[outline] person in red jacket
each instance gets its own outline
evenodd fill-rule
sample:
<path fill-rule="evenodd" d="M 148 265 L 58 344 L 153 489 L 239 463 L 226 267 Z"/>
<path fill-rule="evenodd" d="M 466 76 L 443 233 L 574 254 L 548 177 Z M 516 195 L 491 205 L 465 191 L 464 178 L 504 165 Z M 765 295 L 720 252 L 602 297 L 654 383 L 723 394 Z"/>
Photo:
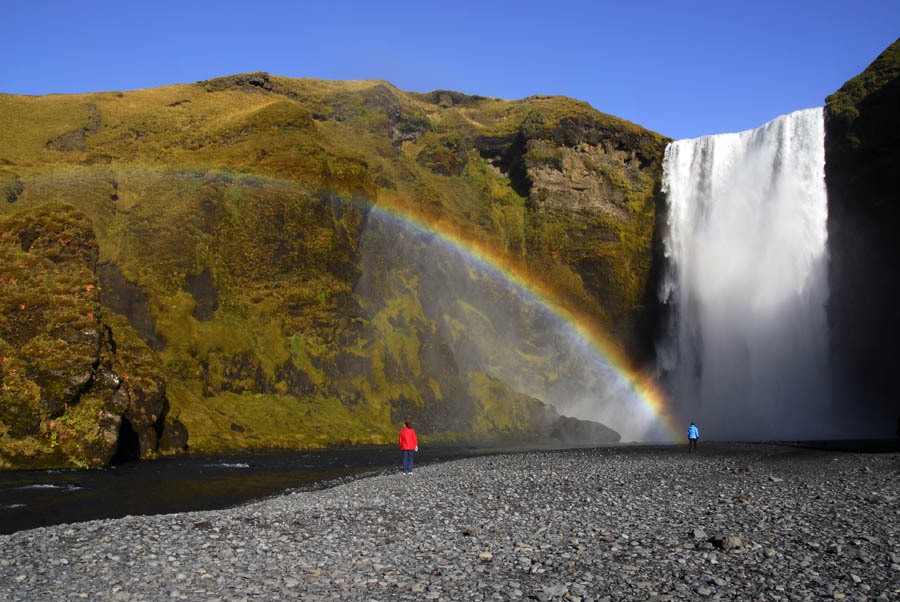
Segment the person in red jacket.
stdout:
<path fill-rule="evenodd" d="M 399 443 L 402 451 L 403 459 L 403 471 L 407 474 L 411 473 L 413 465 L 413 453 L 418 450 L 416 434 L 410 421 L 405 421 L 405 427 L 399 432 Z"/>

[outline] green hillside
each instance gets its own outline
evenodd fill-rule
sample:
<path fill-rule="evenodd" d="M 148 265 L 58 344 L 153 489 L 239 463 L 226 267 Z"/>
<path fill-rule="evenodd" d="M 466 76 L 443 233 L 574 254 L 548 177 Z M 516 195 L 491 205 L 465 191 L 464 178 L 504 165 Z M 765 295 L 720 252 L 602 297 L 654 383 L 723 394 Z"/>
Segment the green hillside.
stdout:
<path fill-rule="evenodd" d="M 649 355 L 655 221 L 664 137 L 565 97 L 538 97 L 509 101 L 447 92 L 407 93 L 381 81 L 332 82 L 250 74 L 147 90 L 35 97 L 0 95 L 0 187 L 3 193 L 0 243 L 7 279 L 1 282 L 3 370 L 0 422 L 0 465 L 102 465 L 116 453 L 150 457 L 187 448 L 196 451 L 394 443 L 399 423 L 411 417 L 426 442 L 545 436 L 557 418 L 553 408 L 480 370 L 469 370 L 457 353 L 466 340 L 447 340 L 445 324 L 401 258 L 387 263 L 392 234 L 368 230 L 370 206 L 380 205 L 440 227 L 468 244 L 479 245 L 538 281 L 558 305 L 594 319 L 635 362 Z M 87 314 L 98 334 L 91 350 L 55 369 L 58 322 L 79 330 Z M 73 221 L 96 256 L 79 260 L 40 256 L 22 240 L 28 230 L 58 251 Z M 71 294 L 90 285 L 92 298 L 66 308 L 53 307 L 24 321 L 19 306 L 43 306 L 55 294 Z M 106 444 L 73 446 L 52 438 L 60 423 L 76 424 L 71 439 L 106 436 Z M 89 381 L 62 397 L 53 392 L 80 370 Z M 65 273 L 45 283 L 31 272 L 55 265 Z M 365 234 L 376 253 L 362 258 L 359 247 Z M 101 386 L 104 369 L 125 384 Z M 15 287 L 8 284 L 14 265 L 25 265 Z M 431 276 L 440 282 L 443 268 L 436 261 Z"/>

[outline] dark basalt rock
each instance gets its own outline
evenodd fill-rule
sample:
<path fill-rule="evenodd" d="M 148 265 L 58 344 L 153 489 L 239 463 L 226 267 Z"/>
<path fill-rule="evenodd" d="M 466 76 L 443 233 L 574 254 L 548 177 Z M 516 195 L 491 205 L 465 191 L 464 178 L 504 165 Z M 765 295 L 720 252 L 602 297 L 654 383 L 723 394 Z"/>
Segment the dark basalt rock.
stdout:
<path fill-rule="evenodd" d="M 293 100 L 297 100 L 296 92 L 282 89 L 272 82 L 269 74 L 265 72 L 253 72 L 255 73 L 240 74 L 200 81 L 196 84 L 204 86 L 207 92 L 218 92 L 231 89 L 237 89 L 251 93 L 272 93 L 284 95 Z M 181 100 L 174 105 L 182 104 L 187 101 Z"/>
<path fill-rule="evenodd" d="M 0 197 L 5 198 L 8 203 L 14 203 L 24 191 L 24 184 L 19 178 L 17 174 L 4 173 L 0 172 Z"/>
<path fill-rule="evenodd" d="M 106 263 L 99 265 L 97 270 L 101 288 L 101 303 L 127 318 L 130 324 L 148 346 L 155 351 L 163 351 L 166 345 L 165 340 L 156 332 L 156 321 L 150 312 L 149 303 L 149 298 L 138 285 L 128 280 L 114 263 Z"/>
<path fill-rule="evenodd" d="M 218 292 L 214 282 L 209 268 L 205 268 L 200 274 L 187 278 L 184 285 L 183 290 L 190 293 L 194 299 L 196 304 L 192 313 L 193 317 L 199 321 L 208 321 L 213 319 L 215 312 L 219 306 Z"/>
<path fill-rule="evenodd" d="M 96 105 L 90 103 L 87 107 L 89 115 L 88 123 L 83 127 L 66 133 L 52 140 L 47 142 L 47 148 L 53 150 L 72 152 L 73 151 L 85 151 L 87 136 L 97 133 L 101 127 L 102 120 Z"/>
<path fill-rule="evenodd" d="M 273 86 L 270 80 L 269 74 L 265 72 L 253 72 L 255 73 L 240 74 L 207 80 L 197 82 L 206 86 L 207 91 L 219 91 L 234 88 L 242 88 L 250 90 L 255 88 L 260 90 L 269 91 L 273 91 Z"/>
<path fill-rule="evenodd" d="M 223 366 L 221 390 L 237 393 L 252 391 L 257 392 L 272 392 L 273 388 L 262 367 L 255 358 L 246 353 L 231 357 L 222 356 L 222 362 Z"/>
<path fill-rule="evenodd" d="M 620 441 L 619 433 L 600 423 L 591 421 L 581 420 L 561 415 L 552 425 L 549 431 L 549 437 L 558 440 L 567 445 L 583 445 L 603 443 L 616 443 Z"/>
<path fill-rule="evenodd" d="M 423 93 L 415 94 L 416 97 L 420 98 L 426 102 L 443 107 L 462 106 L 473 106 L 489 98 L 477 95 L 467 95 L 460 92 L 448 90 L 436 90 L 429 93 Z"/>
<path fill-rule="evenodd" d="M 899 39 L 881 54 L 864 72 L 849 81 L 836 93 L 828 97 L 825 114 L 826 140 L 826 182 L 828 194 L 829 280 L 831 294 L 827 309 L 831 331 L 832 365 L 840 369 L 845 389 L 853 392 L 854 405 L 863 421 L 875 427 L 882 436 L 890 436 L 897 414 L 896 405 L 884 401 L 900 399 L 900 382 L 896 379 L 895 345 L 900 336 L 900 268 L 900 103 L 900 43 Z"/>
<path fill-rule="evenodd" d="M 276 380 L 287 385 L 286 393 L 296 397 L 301 398 L 314 392 L 316 387 L 312 382 L 308 374 L 298 368 L 289 359 L 277 369 Z"/>

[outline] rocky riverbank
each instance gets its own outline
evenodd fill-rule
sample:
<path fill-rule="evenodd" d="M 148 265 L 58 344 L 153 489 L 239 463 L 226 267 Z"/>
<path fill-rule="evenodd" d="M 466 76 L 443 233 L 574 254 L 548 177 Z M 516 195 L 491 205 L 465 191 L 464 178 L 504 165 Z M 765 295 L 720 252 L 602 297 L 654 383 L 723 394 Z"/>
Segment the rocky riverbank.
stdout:
<path fill-rule="evenodd" d="M 488 456 L 425 466 L 408 475 L 394 472 L 322 490 L 294 493 L 227 510 L 125 518 L 43 528 L 0 536 L 0 598 L 11 601 L 104 600 L 498 600 L 521 599 L 554 600 L 824 600 L 897 600 L 900 596 L 900 455 L 830 452 L 769 445 L 706 444 L 693 456 L 680 447 L 620 447 Z"/>

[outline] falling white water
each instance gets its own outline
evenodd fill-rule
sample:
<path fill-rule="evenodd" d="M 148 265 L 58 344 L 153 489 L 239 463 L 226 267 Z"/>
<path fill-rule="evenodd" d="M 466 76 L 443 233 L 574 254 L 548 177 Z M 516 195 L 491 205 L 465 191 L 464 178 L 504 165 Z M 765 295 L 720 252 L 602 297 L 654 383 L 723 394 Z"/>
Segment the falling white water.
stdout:
<path fill-rule="evenodd" d="M 824 178 L 824 127 L 821 107 L 784 115 L 756 130 L 674 142 L 665 149 L 663 188 L 669 205 L 668 230 L 665 240 L 667 271 L 660 297 L 670 310 L 669 331 L 659 350 L 660 371 L 670 390 L 676 411 L 686 425 L 693 420 L 701 427 L 701 436 L 710 439 L 809 439 L 829 437 L 835 432 L 828 409 L 826 304 L 827 298 L 827 203 Z"/>

